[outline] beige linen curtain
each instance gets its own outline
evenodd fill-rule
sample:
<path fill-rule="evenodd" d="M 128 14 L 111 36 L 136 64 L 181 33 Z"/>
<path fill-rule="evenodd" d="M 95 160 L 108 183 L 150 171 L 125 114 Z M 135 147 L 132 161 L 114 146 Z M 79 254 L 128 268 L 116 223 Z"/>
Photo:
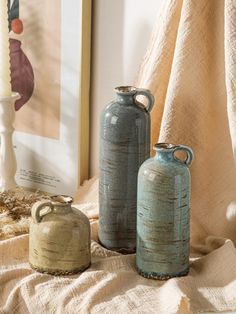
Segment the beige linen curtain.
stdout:
<path fill-rule="evenodd" d="M 192 180 L 191 225 L 191 240 L 193 248 L 204 251 L 204 244 L 208 236 L 231 238 L 236 244 L 236 166 L 235 162 L 236 130 L 236 0 L 170 0 L 166 1 L 154 30 L 150 44 L 140 70 L 137 85 L 150 89 L 155 96 L 156 104 L 152 114 L 152 143 L 158 142 L 170 142 L 189 145 L 194 151 L 195 159 L 191 168 Z"/>

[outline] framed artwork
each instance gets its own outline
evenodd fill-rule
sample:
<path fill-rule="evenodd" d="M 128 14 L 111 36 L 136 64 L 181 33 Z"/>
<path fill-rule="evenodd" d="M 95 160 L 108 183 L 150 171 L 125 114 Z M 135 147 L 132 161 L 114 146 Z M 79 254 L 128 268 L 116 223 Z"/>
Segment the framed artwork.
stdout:
<path fill-rule="evenodd" d="M 24 0 L 9 0 L 9 19 L 10 49 L 12 80 L 12 89 L 20 93 L 21 97 L 15 104 L 15 130 L 13 139 L 17 162 L 17 172 L 16 179 L 18 184 L 24 187 L 38 189 L 56 194 L 73 194 L 81 182 L 88 177 L 89 103 L 91 12 L 91 0 L 36 0 L 32 1 Z"/>

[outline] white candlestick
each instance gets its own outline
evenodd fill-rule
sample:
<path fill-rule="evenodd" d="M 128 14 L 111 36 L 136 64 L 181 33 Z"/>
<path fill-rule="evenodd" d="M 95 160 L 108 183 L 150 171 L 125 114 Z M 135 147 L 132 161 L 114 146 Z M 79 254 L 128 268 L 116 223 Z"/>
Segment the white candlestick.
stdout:
<path fill-rule="evenodd" d="M 11 86 L 10 65 L 9 41 L 8 19 L 8 11 L 7 0 L 0 0 L 0 97 L 10 97 L 11 95 Z"/>
<path fill-rule="evenodd" d="M 14 93 L 9 97 L 0 97 L 0 142 L 1 140 L 0 149 L 0 172 L 1 176 L 0 181 L 0 192 L 2 192 L 15 188 L 16 184 L 15 179 L 15 175 L 17 167 L 15 155 L 12 140 L 12 135 L 14 130 L 13 125 L 14 118 L 15 114 L 15 110 L 14 105 L 15 101 L 20 98 L 18 93 Z"/>

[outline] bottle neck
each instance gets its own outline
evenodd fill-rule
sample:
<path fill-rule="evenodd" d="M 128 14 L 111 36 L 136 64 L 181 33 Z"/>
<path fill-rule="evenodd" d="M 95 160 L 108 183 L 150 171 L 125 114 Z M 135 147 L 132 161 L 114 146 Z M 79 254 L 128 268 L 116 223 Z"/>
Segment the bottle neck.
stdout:
<path fill-rule="evenodd" d="M 125 105 L 130 105 L 134 104 L 134 98 L 133 96 L 135 95 L 131 94 L 127 93 L 128 94 L 123 93 L 121 94 L 117 94 L 116 99 L 118 103 Z"/>
<path fill-rule="evenodd" d="M 164 150 L 157 150 L 155 154 L 154 158 L 160 161 L 166 162 L 169 161 L 167 162 L 175 161 L 174 155 L 172 150 L 166 149 L 167 150 L 162 149 Z"/>
<path fill-rule="evenodd" d="M 53 212 L 59 214 L 69 214 L 67 213 L 71 212 L 72 208 L 71 210 L 71 205 L 69 204 L 62 204 L 64 205 L 58 204 L 54 204 L 53 208 Z"/>

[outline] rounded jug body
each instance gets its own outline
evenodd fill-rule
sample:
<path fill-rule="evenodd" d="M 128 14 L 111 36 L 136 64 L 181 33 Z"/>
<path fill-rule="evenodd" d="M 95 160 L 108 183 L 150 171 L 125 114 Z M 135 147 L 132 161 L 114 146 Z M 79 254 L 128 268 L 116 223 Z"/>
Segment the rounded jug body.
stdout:
<path fill-rule="evenodd" d="M 77 209 L 72 207 L 68 201 L 69 197 L 56 196 L 49 200 L 41 201 L 34 204 L 31 211 L 32 215 L 32 220 L 30 225 L 29 246 L 29 261 L 32 267 L 38 271 L 56 275 L 63 275 L 76 273 L 89 267 L 91 261 L 90 250 L 90 225 L 87 216 Z"/>

